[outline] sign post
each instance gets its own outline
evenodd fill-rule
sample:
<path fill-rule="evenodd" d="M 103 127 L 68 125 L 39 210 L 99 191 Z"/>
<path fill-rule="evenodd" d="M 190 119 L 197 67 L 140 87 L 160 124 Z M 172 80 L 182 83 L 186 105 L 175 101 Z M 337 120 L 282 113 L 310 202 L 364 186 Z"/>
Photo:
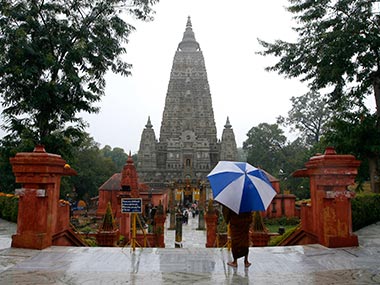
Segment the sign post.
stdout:
<path fill-rule="evenodd" d="M 142 199 L 140 198 L 122 198 L 121 201 L 121 212 L 124 213 L 142 213 Z"/>
<path fill-rule="evenodd" d="M 121 201 L 121 212 L 124 213 L 130 213 L 132 216 L 132 233 L 131 246 L 133 250 L 134 251 L 135 251 L 136 245 L 136 220 L 137 214 L 142 213 L 142 199 L 140 198 L 122 198 Z"/>

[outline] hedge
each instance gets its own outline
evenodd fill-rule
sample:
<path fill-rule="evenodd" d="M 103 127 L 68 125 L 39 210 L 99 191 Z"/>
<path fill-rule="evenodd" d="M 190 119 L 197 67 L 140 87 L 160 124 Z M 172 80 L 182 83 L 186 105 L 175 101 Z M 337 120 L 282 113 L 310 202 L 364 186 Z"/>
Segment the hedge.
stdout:
<path fill-rule="evenodd" d="M 0 192 L 0 218 L 13 222 L 17 222 L 18 208 L 18 196 L 16 196 L 12 194 L 7 194 Z"/>
<path fill-rule="evenodd" d="M 351 204 L 352 206 L 352 223 L 353 231 L 356 231 L 364 227 L 375 223 L 380 221 L 380 194 L 369 193 L 357 194 L 355 198 L 353 199 Z"/>

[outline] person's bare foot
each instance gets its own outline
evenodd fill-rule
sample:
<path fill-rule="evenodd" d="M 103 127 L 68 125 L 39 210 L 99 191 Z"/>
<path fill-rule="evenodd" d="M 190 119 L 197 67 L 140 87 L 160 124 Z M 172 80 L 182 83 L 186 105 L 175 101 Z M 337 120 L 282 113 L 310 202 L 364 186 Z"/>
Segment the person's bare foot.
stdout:
<path fill-rule="evenodd" d="M 247 261 L 245 261 L 245 267 L 247 268 L 251 266 L 251 263 Z"/>
<path fill-rule="evenodd" d="M 232 267 L 237 267 L 237 262 L 233 261 L 231 262 L 227 262 L 228 265 Z"/>

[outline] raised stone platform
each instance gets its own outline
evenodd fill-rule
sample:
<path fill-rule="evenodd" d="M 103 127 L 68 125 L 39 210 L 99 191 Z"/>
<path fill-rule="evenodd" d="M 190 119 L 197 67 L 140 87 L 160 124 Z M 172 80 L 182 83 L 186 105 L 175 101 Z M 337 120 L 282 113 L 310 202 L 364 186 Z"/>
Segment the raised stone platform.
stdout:
<path fill-rule="evenodd" d="M 225 264 L 231 259 L 231 253 L 226 249 L 186 247 L 182 248 L 150 248 L 138 249 L 134 252 L 129 248 L 108 248 L 62 247 L 53 246 L 42 250 L 34 250 L 14 248 L 10 248 L 6 241 L 7 237 L 4 228 L 11 227 L 11 224 L 0 220 L 0 246 L 4 247 L 0 251 L 0 284 L 159 284 L 340 284 L 380 284 L 380 223 L 375 224 L 356 232 L 359 238 L 359 247 L 331 249 L 318 245 L 279 247 L 250 248 L 250 259 L 253 265 L 247 269 L 243 267 L 243 260 L 239 260 L 238 268 L 234 269 Z"/>

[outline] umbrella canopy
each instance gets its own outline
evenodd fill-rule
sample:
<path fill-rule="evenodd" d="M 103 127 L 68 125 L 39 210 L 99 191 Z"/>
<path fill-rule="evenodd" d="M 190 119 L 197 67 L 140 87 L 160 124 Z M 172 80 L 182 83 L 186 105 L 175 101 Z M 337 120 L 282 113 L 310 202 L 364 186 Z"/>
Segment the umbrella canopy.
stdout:
<path fill-rule="evenodd" d="M 245 162 L 220 161 L 211 172 L 207 175 L 213 192 L 214 200 L 224 205 L 229 208 L 237 214 L 245 212 L 256 211 L 265 211 L 271 202 L 273 198 L 277 193 L 273 188 L 269 180 L 263 171 Z"/>

